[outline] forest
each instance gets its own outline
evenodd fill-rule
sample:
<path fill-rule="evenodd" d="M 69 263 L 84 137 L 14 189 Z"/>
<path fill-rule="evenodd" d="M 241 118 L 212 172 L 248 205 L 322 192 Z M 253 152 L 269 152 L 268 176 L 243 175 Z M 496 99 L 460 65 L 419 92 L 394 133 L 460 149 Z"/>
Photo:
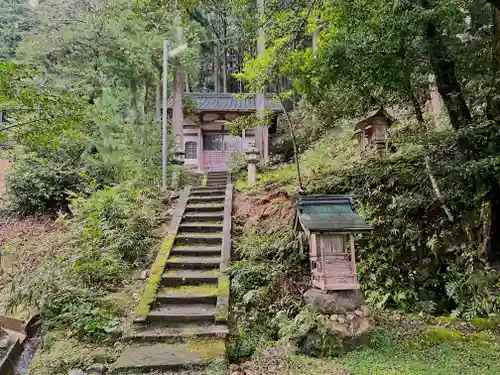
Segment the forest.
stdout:
<path fill-rule="evenodd" d="M 124 348 L 120 339 L 130 322 L 180 191 L 200 178 L 168 159 L 167 176 L 178 175 L 178 184 L 162 190 L 162 89 L 164 40 L 173 51 L 168 71 L 168 98 L 179 92 L 233 93 L 237 98 L 262 92 L 272 94 L 284 109 L 271 136 L 269 159 L 259 161 L 257 186 L 247 185 L 245 153 L 235 151 L 228 163 L 236 189 L 233 222 L 230 328 L 227 346 L 229 368 L 217 365 L 206 374 L 410 374 L 499 374 L 500 329 L 500 0 L 200 0 L 0 0 L 0 160 L 11 164 L 0 176 L 1 311 L 22 318 L 39 313 L 44 336 L 26 374 L 55 375 L 101 362 L 112 365 Z M 301 194 L 345 194 L 355 197 L 358 212 L 373 228 L 372 234 L 356 236 L 359 283 L 376 325 L 368 346 L 339 356 L 328 329 L 328 320 L 310 311 L 301 299 L 309 271 L 306 242 L 294 225 L 294 203 Z M 381 154 L 360 154 L 352 131 L 365 114 L 378 108 L 386 108 L 396 120 L 388 135 L 387 150 Z M 262 126 L 267 118 L 250 115 L 230 123 L 233 134 Z M 304 350 L 312 331 L 320 338 L 312 350 Z M 169 123 L 169 152 L 176 132 Z M 186 99 L 184 113 L 194 110 Z"/>

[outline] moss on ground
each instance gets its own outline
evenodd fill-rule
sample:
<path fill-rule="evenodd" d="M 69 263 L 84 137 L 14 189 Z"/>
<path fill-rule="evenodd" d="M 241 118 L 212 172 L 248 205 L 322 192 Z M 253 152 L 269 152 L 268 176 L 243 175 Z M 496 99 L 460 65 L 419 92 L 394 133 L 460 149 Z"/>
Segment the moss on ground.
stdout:
<path fill-rule="evenodd" d="M 497 329 L 500 325 L 500 318 L 496 317 L 487 318 L 477 317 L 473 319 L 472 320 L 472 324 L 479 330 L 492 330 Z"/>
<path fill-rule="evenodd" d="M 209 339 L 195 338 L 190 338 L 187 343 L 187 350 L 190 352 L 199 353 L 204 362 L 208 362 L 213 361 L 219 358 L 224 356 L 225 352 L 225 342 L 222 340 Z"/>
<path fill-rule="evenodd" d="M 161 278 L 166 266 L 168 258 L 172 249 L 175 239 L 175 235 L 168 235 L 163 242 L 156 259 L 152 266 L 150 277 L 146 285 L 138 305 L 135 311 L 135 319 L 141 321 L 145 321 L 149 313 L 151 305 L 156 299 L 158 289 L 161 283 Z"/>
<path fill-rule="evenodd" d="M 108 346 L 100 346 L 93 344 L 82 342 L 70 337 L 71 332 L 67 331 L 53 331 L 45 334 L 43 341 L 30 364 L 30 373 L 38 375 L 67 375 L 70 370 L 80 369 L 84 369 L 94 363 L 112 363 L 118 356 L 120 352 L 120 345 Z"/>
<path fill-rule="evenodd" d="M 424 340 L 431 342 L 456 341 L 461 341 L 465 340 L 464 335 L 456 329 L 439 326 L 433 327 L 428 327 L 424 334 Z"/>

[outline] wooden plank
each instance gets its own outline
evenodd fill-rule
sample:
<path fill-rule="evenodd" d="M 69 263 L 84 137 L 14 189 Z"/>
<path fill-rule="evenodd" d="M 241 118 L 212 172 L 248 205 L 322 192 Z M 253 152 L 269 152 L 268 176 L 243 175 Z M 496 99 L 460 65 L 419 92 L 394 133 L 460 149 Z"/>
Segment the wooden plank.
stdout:
<path fill-rule="evenodd" d="M 351 256 L 352 270 L 355 275 L 357 275 L 356 261 L 355 256 L 355 251 L 354 236 L 351 234 L 349 234 L 350 245 L 351 251 Z M 357 278 L 356 276 L 356 280 L 357 282 Z"/>

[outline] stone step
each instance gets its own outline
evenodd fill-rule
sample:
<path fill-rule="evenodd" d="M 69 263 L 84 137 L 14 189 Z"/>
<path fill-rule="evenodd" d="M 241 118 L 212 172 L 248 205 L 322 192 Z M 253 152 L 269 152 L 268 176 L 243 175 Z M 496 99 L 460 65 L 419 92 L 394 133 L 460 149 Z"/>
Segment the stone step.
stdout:
<path fill-rule="evenodd" d="M 210 257 L 206 256 L 202 257 L 194 256 L 173 256 L 168 259 L 167 263 L 167 267 L 170 269 L 186 268 L 197 269 L 212 269 L 216 268 L 220 266 L 221 258 L 220 256 L 212 256 Z"/>
<path fill-rule="evenodd" d="M 226 185 L 227 183 L 227 178 L 210 178 L 212 179 L 207 179 L 207 186 L 220 185 Z"/>
<path fill-rule="evenodd" d="M 216 308 L 215 304 L 164 304 L 157 307 L 153 307 L 148 314 L 148 322 L 163 322 L 167 323 L 178 322 L 215 322 Z"/>
<path fill-rule="evenodd" d="M 221 252 L 221 246 L 179 246 L 172 249 L 171 254 L 177 256 L 185 255 L 190 256 L 203 256 L 216 255 L 220 256 Z"/>
<path fill-rule="evenodd" d="M 162 285 L 167 286 L 191 285 L 210 284 L 217 284 L 219 274 L 218 269 L 206 270 L 189 270 L 179 269 L 177 270 L 167 270 L 162 276 Z"/>
<path fill-rule="evenodd" d="M 217 182 L 207 182 L 207 187 L 220 189 L 224 188 L 225 190 L 227 182 L 219 182 L 215 181 Z"/>
<path fill-rule="evenodd" d="M 204 187 L 203 189 L 197 188 L 193 188 L 190 192 L 190 197 L 207 196 L 225 196 L 225 189 L 221 188 Z"/>
<path fill-rule="evenodd" d="M 189 222 L 199 222 L 201 221 L 217 223 L 223 223 L 224 213 L 225 212 L 221 211 L 219 212 L 189 212 L 184 214 L 182 221 L 182 223 Z"/>
<path fill-rule="evenodd" d="M 174 325 L 167 327 L 140 327 L 124 335 L 124 339 L 128 341 L 141 342 L 183 342 L 190 338 L 203 337 L 203 338 L 210 337 L 225 338 L 228 334 L 228 329 L 226 325 L 208 324 L 179 323 L 181 324 Z"/>
<path fill-rule="evenodd" d="M 199 285 L 190 286 L 166 287 L 160 288 L 157 298 L 157 301 L 163 304 L 175 304 L 198 303 L 215 304 L 218 296 L 218 286 L 215 284 L 201 284 Z"/>
<path fill-rule="evenodd" d="M 224 208 L 224 204 L 214 203 L 216 204 L 188 204 L 185 209 L 185 212 L 194 212 L 199 213 L 203 212 L 218 213 L 222 212 L 223 214 Z"/>
<path fill-rule="evenodd" d="M 189 245 L 222 245 L 222 233 L 179 233 L 175 239 L 174 246 Z"/>
<path fill-rule="evenodd" d="M 209 195 L 207 196 L 190 196 L 188 200 L 188 204 L 192 204 L 211 203 L 224 203 L 225 197 L 225 195 Z"/>
<path fill-rule="evenodd" d="M 205 222 L 181 222 L 179 229 L 180 232 L 222 232 L 223 228 L 223 224 L 220 222 L 221 223 Z"/>
<path fill-rule="evenodd" d="M 186 368 L 199 367 L 207 364 L 215 359 L 224 355 L 225 351 L 225 344 L 224 340 L 212 339 L 208 340 L 196 340 L 196 342 L 192 342 L 172 344 L 162 343 L 153 344 L 149 343 L 145 344 L 138 344 L 127 346 L 118 360 L 113 367 L 113 373 L 122 373 L 126 371 L 176 370 Z"/>

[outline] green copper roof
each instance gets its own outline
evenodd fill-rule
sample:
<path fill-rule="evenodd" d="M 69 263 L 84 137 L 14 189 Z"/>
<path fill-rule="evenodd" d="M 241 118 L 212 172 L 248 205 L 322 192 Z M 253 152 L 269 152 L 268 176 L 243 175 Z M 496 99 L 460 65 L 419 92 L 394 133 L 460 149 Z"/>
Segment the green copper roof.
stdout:
<path fill-rule="evenodd" d="M 315 196 L 308 196 L 300 197 L 298 203 L 298 214 L 301 225 L 307 230 L 314 232 L 367 232 L 373 229 L 358 215 L 354 212 L 353 205 L 353 201 L 351 197 L 342 195 L 317 195 Z"/>

